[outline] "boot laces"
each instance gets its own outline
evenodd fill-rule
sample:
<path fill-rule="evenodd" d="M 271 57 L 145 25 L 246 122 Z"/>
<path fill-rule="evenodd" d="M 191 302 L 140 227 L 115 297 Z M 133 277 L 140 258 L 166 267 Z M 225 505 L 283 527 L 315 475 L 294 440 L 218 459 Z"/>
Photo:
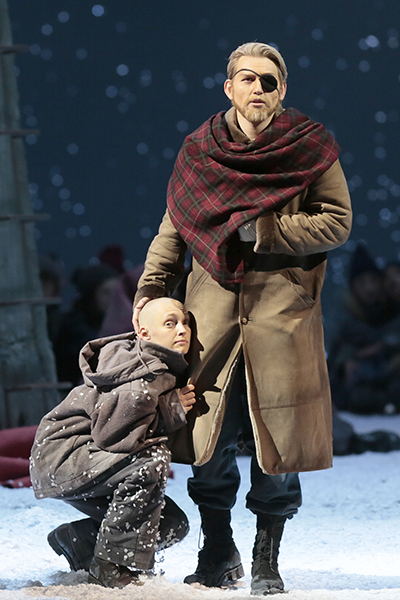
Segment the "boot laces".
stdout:
<path fill-rule="evenodd" d="M 222 545 L 221 544 L 213 543 L 205 536 L 203 548 L 198 552 L 198 562 L 197 571 L 210 573 L 214 573 L 216 569 L 216 565 L 219 565 L 225 561 L 229 561 L 234 550 L 234 545 L 233 540 L 231 543 Z"/>
<path fill-rule="evenodd" d="M 268 564 L 270 568 L 273 572 L 278 573 L 277 560 L 279 548 L 279 544 L 274 544 L 274 538 L 266 531 L 261 531 L 258 535 L 254 550 L 253 565 L 253 569 L 257 570 L 264 564 Z"/>

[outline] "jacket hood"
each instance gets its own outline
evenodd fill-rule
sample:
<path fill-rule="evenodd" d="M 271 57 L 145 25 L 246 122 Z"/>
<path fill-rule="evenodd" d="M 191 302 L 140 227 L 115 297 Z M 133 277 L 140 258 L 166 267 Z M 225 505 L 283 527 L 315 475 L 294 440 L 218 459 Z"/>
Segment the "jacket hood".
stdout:
<path fill-rule="evenodd" d="M 131 332 L 109 337 L 96 339 L 88 342 L 81 350 L 79 361 L 85 385 L 103 390 L 151 375 L 155 376 L 169 370 L 178 375 L 184 372 L 187 366 L 187 362 L 182 354 L 176 351 L 145 340 L 139 339 L 135 332 Z"/>

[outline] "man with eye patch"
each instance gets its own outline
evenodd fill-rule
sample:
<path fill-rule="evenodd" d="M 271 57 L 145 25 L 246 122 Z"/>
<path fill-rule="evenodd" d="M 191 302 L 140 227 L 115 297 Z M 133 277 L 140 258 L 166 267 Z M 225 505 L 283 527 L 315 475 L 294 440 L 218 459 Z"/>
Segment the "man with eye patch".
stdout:
<path fill-rule="evenodd" d="M 286 82 L 278 83 L 278 69 L 270 59 L 262 57 L 252 57 L 241 57 L 238 61 L 238 68 L 229 80 L 225 81 L 225 92 L 235 108 L 239 127 L 248 135 L 250 140 L 256 138 L 259 132 L 263 131 L 269 124 L 277 111 L 281 109 L 281 103 L 286 93 Z"/>
<path fill-rule="evenodd" d="M 185 253 L 189 249 L 194 263 L 188 279 L 185 304 L 195 318 L 199 355 L 192 357 L 190 384 L 194 384 L 197 401 L 194 409 L 193 436 L 194 456 L 193 475 L 188 482 L 189 495 L 199 508 L 204 539 L 195 572 L 183 581 L 217 588 L 232 584 L 244 574 L 230 524 L 240 480 L 236 457 L 240 444 L 251 454 L 250 489 L 246 497 L 246 506 L 256 517 L 256 536 L 253 548 L 251 592 L 254 596 L 283 592 L 284 585 L 278 570 L 278 553 L 285 522 L 296 514 L 302 500 L 298 473 L 332 467 L 332 433 L 331 400 L 324 348 L 320 296 L 328 252 L 346 242 L 351 228 L 350 198 L 333 136 L 323 127 L 295 109 L 281 106 L 286 94 L 287 67 L 280 53 L 271 45 L 246 42 L 230 54 L 224 90 L 233 107 L 212 117 L 187 137 L 178 156 L 168 188 L 166 214 L 149 250 L 135 300 L 134 318 L 150 298 L 170 295 L 183 275 Z"/>

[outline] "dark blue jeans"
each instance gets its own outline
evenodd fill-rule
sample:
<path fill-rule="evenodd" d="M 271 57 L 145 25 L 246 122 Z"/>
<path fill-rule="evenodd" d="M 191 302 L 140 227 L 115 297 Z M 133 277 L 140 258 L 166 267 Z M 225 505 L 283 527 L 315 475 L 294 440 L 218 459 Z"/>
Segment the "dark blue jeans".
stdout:
<path fill-rule="evenodd" d="M 246 498 L 246 507 L 255 514 L 263 514 L 283 516 L 290 518 L 296 513 L 302 502 L 301 490 L 299 478 L 297 473 L 293 473 L 278 475 L 268 475 L 262 472 L 257 462 L 254 438 L 247 403 L 243 358 L 241 357 L 234 379 L 220 435 L 213 456 L 207 463 L 200 467 L 192 467 L 193 475 L 188 481 L 188 489 L 189 495 L 195 504 L 217 509 L 231 509 L 235 504 L 236 496 L 240 483 L 240 475 L 236 459 L 238 448 L 240 441 L 251 456 L 251 486 Z"/>

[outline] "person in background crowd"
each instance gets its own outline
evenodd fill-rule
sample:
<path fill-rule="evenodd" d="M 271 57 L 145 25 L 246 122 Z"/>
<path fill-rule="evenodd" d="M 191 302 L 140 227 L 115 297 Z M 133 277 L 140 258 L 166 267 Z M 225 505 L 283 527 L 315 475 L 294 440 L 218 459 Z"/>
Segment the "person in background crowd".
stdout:
<path fill-rule="evenodd" d="M 354 428 L 333 405 L 333 454 L 339 456 L 354 454 L 361 454 L 368 451 L 385 453 L 400 449 L 400 436 L 394 432 L 389 430 L 375 430 L 363 433 L 357 433 Z"/>
<path fill-rule="evenodd" d="M 58 377 L 60 381 L 67 381 L 75 385 L 81 382 L 81 373 L 78 362 L 79 353 L 85 343 L 92 339 L 97 338 L 112 294 L 117 282 L 118 275 L 114 269 L 107 265 L 98 264 L 79 268 L 73 273 L 71 280 L 78 291 L 78 295 L 71 309 L 62 316 L 59 332 L 54 344 L 54 348 Z"/>
<path fill-rule="evenodd" d="M 144 264 L 139 264 L 134 268 L 127 271 L 121 275 L 111 297 L 99 334 L 102 337 L 127 332 L 132 330 L 132 305 L 137 289 L 138 282 L 143 272 Z M 185 268 L 185 273 L 183 278 L 178 286 L 172 295 L 173 298 L 184 303 L 187 277 L 191 269 L 190 262 Z"/>
<path fill-rule="evenodd" d="M 333 402 L 338 409 L 364 414 L 379 413 L 391 414 L 400 411 L 400 318 L 396 317 L 395 286 L 389 281 L 393 274 L 390 266 L 386 273 L 378 268 L 364 245 L 358 245 L 352 257 L 349 272 L 348 294 L 342 307 L 339 324 L 335 325 L 335 332 L 328 346 L 328 362 Z"/>
<path fill-rule="evenodd" d="M 122 275 L 126 271 L 124 263 L 125 263 L 125 255 L 124 250 L 122 246 L 118 244 L 109 244 L 105 246 L 98 252 L 97 257 L 100 263 L 112 267 L 118 274 Z"/>
<path fill-rule="evenodd" d="M 395 261 L 387 263 L 383 270 L 384 288 L 387 300 L 388 308 L 388 312 L 391 318 L 394 318 L 400 316 L 400 262 Z"/>
<path fill-rule="evenodd" d="M 48 255 L 41 255 L 39 258 L 39 274 L 44 298 L 54 301 L 46 305 L 47 328 L 49 339 L 53 346 L 58 335 L 61 323 L 62 314 L 60 309 L 61 305 L 61 295 L 64 282 L 63 266 L 61 262 L 52 256 Z"/>
<path fill-rule="evenodd" d="M 132 308 L 133 300 L 137 290 L 137 283 L 143 271 L 144 264 L 140 264 L 134 268 L 127 271 L 120 276 L 111 296 L 104 319 L 99 332 L 99 336 L 102 337 L 124 333 L 132 330 Z"/>

